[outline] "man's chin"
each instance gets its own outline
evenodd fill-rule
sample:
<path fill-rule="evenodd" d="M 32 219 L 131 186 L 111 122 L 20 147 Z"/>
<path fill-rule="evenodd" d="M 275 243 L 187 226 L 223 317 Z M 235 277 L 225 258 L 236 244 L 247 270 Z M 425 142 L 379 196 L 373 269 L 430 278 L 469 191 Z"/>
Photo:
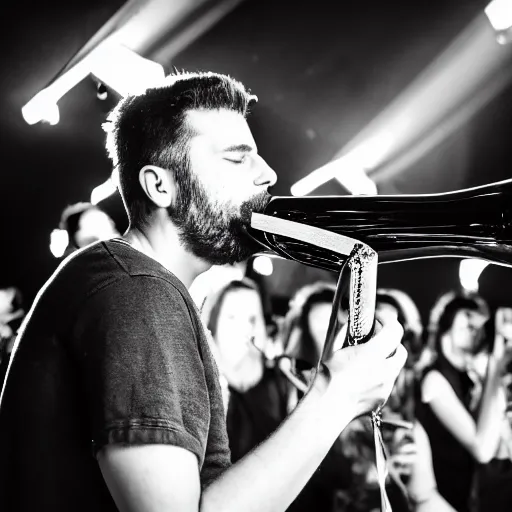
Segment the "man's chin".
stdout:
<path fill-rule="evenodd" d="M 247 222 L 243 219 L 239 219 L 234 226 L 231 226 L 232 242 L 229 248 L 227 248 L 224 254 L 226 258 L 230 259 L 231 264 L 245 261 L 256 254 L 266 249 L 266 248 L 250 235 L 250 222 Z"/>
<path fill-rule="evenodd" d="M 238 215 L 230 215 L 226 220 L 226 213 L 211 207 L 205 212 L 200 211 L 196 218 L 187 218 L 187 222 L 182 222 L 181 231 L 182 240 L 194 255 L 213 265 L 222 265 L 239 263 L 245 261 L 265 248 L 249 234 L 252 214 L 254 212 L 263 212 L 272 196 L 265 191 L 242 204 Z"/>
<path fill-rule="evenodd" d="M 273 196 L 266 191 L 264 191 L 251 199 L 251 200 L 245 202 L 241 205 L 240 212 L 240 216 L 244 224 L 250 225 L 252 213 L 263 213 L 268 205 Z"/>

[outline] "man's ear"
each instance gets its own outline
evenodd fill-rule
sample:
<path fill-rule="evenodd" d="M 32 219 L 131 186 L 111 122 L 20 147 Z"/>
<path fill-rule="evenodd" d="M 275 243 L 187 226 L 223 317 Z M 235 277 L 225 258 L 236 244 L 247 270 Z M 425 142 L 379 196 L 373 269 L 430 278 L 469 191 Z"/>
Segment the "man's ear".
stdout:
<path fill-rule="evenodd" d="M 160 167 L 152 165 L 145 165 L 139 172 L 139 181 L 142 188 L 147 196 L 156 206 L 166 208 L 170 206 L 174 202 L 176 194 L 175 185 L 170 172 Z"/>

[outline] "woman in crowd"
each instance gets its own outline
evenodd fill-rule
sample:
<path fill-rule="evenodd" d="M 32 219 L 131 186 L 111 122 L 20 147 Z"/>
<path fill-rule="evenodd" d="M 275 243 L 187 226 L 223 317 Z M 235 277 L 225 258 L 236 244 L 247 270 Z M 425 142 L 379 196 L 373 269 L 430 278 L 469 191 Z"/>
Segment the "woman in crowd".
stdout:
<path fill-rule="evenodd" d="M 511 423 L 512 417 L 507 417 L 506 407 L 511 401 L 510 388 L 512 368 L 510 364 L 512 352 L 512 308 L 499 307 L 489 322 L 486 331 L 486 342 L 482 349 L 476 356 L 473 368 L 470 367 L 472 377 L 479 393 L 474 393 L 472 411 L 473 415 L 479 410 L 487 374 L 490 369 L 491 359 L 501 360 L 504 370 L 502 378 L 502 388 L 500 392 L 506 400 L 502 405 L 501 427 L 497 447 L 490 461 L 477 466 L 473 496 L 474 500 L 474 510 L 478 512 L 485 512 L 489 510 L 496 512 L 504 512 L 510 510 L 512 502 L 512 427 Z"/>
<path fill-rule="evenodd" d="M 209 297 L 205 306 L 206 324 L 213 337 L 212 349 L 216 357 L 220 372 L 227 383 L 228 393 L 226 397 L 227 427 L 232 459 L 234 463 L 264 440 L 275 430 L 288 414 L 288 405 L 289 385 L 287 379 L 276 368 L 266 364 L 265 354 L 272 341 L 267 334 L 267 327 L 264 316 L 261 297 L 256 284 L 247 279 L 229 282 L 215 296 Z"/>
<path fill-rule="evenodd" d="M 419 419 L 425 428 L 431 442 L 435 474 L 440 493 L 459 512 L 471 511 L 471 493 L 476 464 L 489 462 L 498 449 L 504 412 L 505 402 L 501 379 L 506 363 L 504 354 L 493 353 L 489 356 L 486 374 L 482 388 L 475 384 L 475 355 L 482 350 L 483 326 L 489 317 L 489 308 L 479 296 L 452 295 L 448 300 L 442 297 L 443 307 L 438 317 L 436 328 L 432 330 L 434 334 L 436 359 L 424 372 L 420 383 L 417 412 Z"/>
<path fill-rule="evenodd" d="M 233 281 L 207 300 L 204 309 L 204 316 L 212 337 L 213 350 L 222 376 L 227 382 L 229 394 L 227 402 L 227 428 L 233 462 L 241 458 L 275 430 L 293 408 L 301 397 L 303 393 L 294 388 L 276 362 L 290 359 L 288 357 L 272 358 L 267 353 L 275 355 L 268 345 L 273 343 L 267 335 L 260 294 L 255 284 L 247 279 Z M 300 291 L 292 302 L 294 306 L 284 322 L 284 331 L 288 333 L 286 340 L 279 340 L 278 347 L 284 342 L 289 349 L 301 351 L 293 356 L 304 356 L 302 369 L 311 368 L 315 363 L 314 359 L 319 356 L 327 329 L 335 288 L 329 285 L 320 284 Z M 289 508 L 287 512 L 333 512 L 336 497 L 337 481 L 347 477 L 340 472 L 339 452 L 331 450 L 317 472 Z M 289 343 L 293 339 L 294 348 Z"/>
<path fill-rule="evenodd" d="M 230 283 L 210 300 L 206 316 L 220 370 L 228 382 L 229 396 L 227 411 L 227 424 L 233 461 L 237 460 L 268 436 L 276 428 L 302 396 L 302 392 L 291 386 L 277 366 L 265 356 L 269 341 L 266 331 L 260 295 L 254 283 L 245 279 Z M 394 512 L 453 512 L 452 508 L 437 494 L 428 438 L 422 427 L 413 420 L 413 383 L 411 377 L 413 356 L 383 412 L 384 417 L 383 432 L 390 458 L 387 487 Z M 375 470 L 375 450 L 371 426 L 367 417 L 352 423 L 335 443 L 315 474 L 289 508 L 287 512 L 367 512 L 380 509 L 380 496 Z M 293 360 L 292 371 L 306 373 L 317 364 L 323 349 L 335 292 L 334 284 L 320 282 L 301 288 L 290 302 L 290 309 L 282 326 L 280 343 L 284 347 L 286 358 Z M 378 295 L 379 312 L 392 310 L 404 325 L 404 341 L 414 355 L 420 333 L 416 322 L 407 320 L 406 308 L 400 306 L 400 292 L 388 291 Z M 346 323 L 347 311 L 343 308 L 339 313 L 340 326 Z"/>
<path fill-rule="evenodd" d="M 281 338 L 281 342 L 287 355 L 299 362 L 302 366 L 310 368 L 316 365 L 321 355 L 326 337 L 336 288 L 334 284 L 326 282 L 318 282 L 299 289 L 291 300 L 289 309 L 284 322 Z M 342 304 L 342 309 L 338 312 L 339 324 L 344 325 L 347 320 L 347 313 L 346 304 Z"/>

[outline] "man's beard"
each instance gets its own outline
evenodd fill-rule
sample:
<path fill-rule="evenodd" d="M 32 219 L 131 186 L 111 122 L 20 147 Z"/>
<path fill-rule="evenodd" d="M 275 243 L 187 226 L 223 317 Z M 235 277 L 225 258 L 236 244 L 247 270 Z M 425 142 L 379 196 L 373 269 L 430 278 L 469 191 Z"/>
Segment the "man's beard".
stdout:
<path fill-rule="evenodd" d="M 247 228 L 250 224 L 252 212 L 262 213 L 272 196 L 265 191 L 254 196 L 249 200 L 243 202 L 240 209 L 231 204 L 218 204 L 211 201 L 206 192 L 195 176 L 191 176 L 189 182 L 181 185 L 178 192 L 177 203 L 175 207 L 168 208 L 169 217 L 178 228 L 180 240 L 188 250 L 198 257 L 214 265 L 232 264 L 243 261 L 262 249 L 261 245 L 248 235 Z"/>

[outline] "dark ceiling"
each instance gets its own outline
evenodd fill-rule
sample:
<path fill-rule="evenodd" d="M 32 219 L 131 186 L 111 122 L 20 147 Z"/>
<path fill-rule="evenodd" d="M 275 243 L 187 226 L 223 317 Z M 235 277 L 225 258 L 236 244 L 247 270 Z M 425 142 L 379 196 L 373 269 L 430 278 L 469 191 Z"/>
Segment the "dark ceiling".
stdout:
<path fill-rule="evenodd" d="M 280 175 L 273 193 L 288 196 L 291 183 L 328 161 L 411 82 L 487 5 L 482 0 L 346 1 L 318 0 L 306 2 L 279 0 L 246 0 L 171 62 L 161 62 L 169 72 L 172 65 L 189 70 L 212 70 L 230 74 L 247 84 L 260 99 L 250 122 L 261 153 Z M 59 103 L 61 118 L 59 125 L 26 125 L 19 109 L 54 77 L 57 72 L 124 3 L 116 0 L 77 1 L 63 5 L 54 1 L 15 3 L 15 12 L 1 19 L 3 44 L 0 83 L 0 146 L 3 163 L 0 178 L 0 215 L 1 249 L 0 286 L 15 284 L 31 299 L 59 262 L 48 251 L 50 231 L 56 227 L 62 210 L 67 204 L 88 199 L 92 188 L 108 178 L 111 168 L 104 151 L 101 124 L 114 100 L 101 101 L 96 98 L 94 83 L 89 78 L 70 91 Z M 426 156 L 400 174 L 379 185 L 382 193 L 441 192 L 511 178 L 512 87 L 508 87 L 476 116 Z M 381 272 L 381 284 L 401 286 L 411 292 L 422 307 L 432 302 L 434 295 L 457 284 L 456 261 L 436 261 L 384 266 Z M 512 270 L 491 269 L 483 280 L 482 289 L 496 302 L 506 301 Z M 105 203 L 121 226 L 125 223 L 117 197 Z M 340 193 L 340 189 L 330 182 L 321 192 Z"/>

